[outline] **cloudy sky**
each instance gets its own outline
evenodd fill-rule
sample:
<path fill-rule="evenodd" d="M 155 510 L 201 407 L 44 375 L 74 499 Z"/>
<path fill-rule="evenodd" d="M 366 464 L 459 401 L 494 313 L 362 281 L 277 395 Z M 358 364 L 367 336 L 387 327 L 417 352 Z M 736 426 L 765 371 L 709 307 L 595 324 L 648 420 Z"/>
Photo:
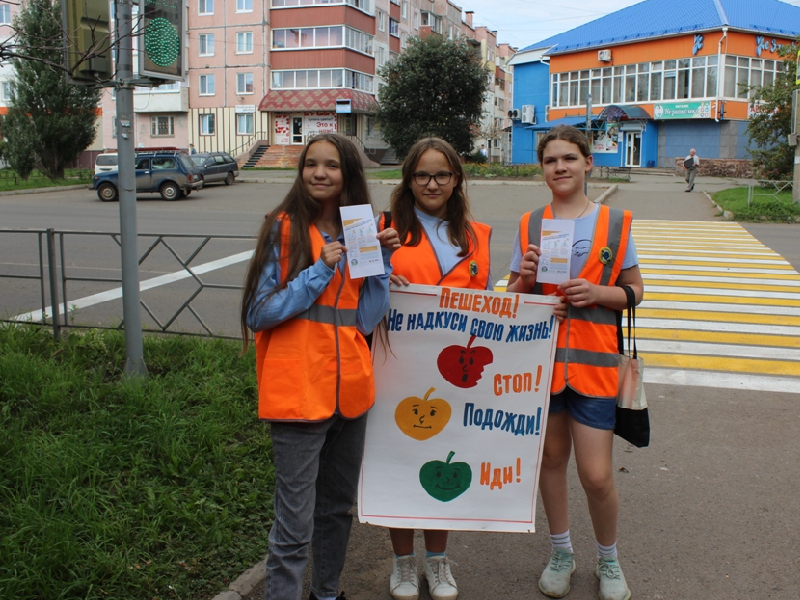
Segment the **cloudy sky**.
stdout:
<path fill-rule="evenodd" d="M 461 6 L 464 11 L 471 10 L 475 12 L 473 24 L 486 26 L 498 32 L 498 39 L 500 43 L 506 42 L 520 49 L 559 33 L 564 32 L 618 10 L 638 3 L 643 0 L 598 0 L 591 2 L 584 0 L 556 0 L 555 2 L 546 0 L 453 0 L 454 4 Z M 784 0 L 787 4 L 800 5 L 800 0 Z"/>

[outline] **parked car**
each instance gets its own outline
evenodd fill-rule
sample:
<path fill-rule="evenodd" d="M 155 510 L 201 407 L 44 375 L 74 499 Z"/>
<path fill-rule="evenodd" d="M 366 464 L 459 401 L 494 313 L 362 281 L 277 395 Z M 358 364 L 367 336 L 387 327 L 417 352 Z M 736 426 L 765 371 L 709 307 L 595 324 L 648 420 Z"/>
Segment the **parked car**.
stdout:
<path fill-rule="evenodd" d="M 135 157 L 135 173 L 137 193 L 160 193 L 164 200 L 174 200 L 189 195 L 192 191 L 201 189 L 204 183 L 203 176 L 185 152 L 171 151 L 137 153 Z M 92 189 L 96 189 L 99 199 L 106 202 L 116 201 L 119 197 L 118 184 L 119 175 L 118 171 L 95 174 Z"/>
<path fill-rule="evenodd" d="M 204 176 L 204 180 L 206 184 L 214 182 L 223 182 L 227 185 L 232 185 L 239 173 L 239 168 L 237 162 L 228 153 L 222 152 L 213 152 L 209 153 L 197 153 L 190 155 L 191 159 Z"/>
<path fill-rule="evenodd" d="M 114 171 L 118 170 L 118 154 L 114 153 L 102 153 L 97 156 L 95 160 L 95 174 L 106 172 Z"/>

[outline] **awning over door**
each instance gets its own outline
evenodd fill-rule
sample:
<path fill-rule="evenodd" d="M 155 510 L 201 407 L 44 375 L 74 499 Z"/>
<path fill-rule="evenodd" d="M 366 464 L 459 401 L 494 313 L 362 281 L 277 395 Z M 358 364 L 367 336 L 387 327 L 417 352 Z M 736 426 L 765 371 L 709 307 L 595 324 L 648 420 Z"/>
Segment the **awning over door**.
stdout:
<path fill-rule="evenodd" d="M 596 117 L 598 120 L 613 121 L 640 120 L 652 120 L 651 116 L 643 107 L 632 105 L 609 105 Z"/>
<path fill-rule="evenodd" d="M 258 110 L 264 112 L 336 112 L 336 99 L 349 99 L 351 103 L 351 113 L 359 113 L 374 114 L 378 108 L 378 104 L 374 96 L 365 92 L 344 88 L 334 88 L 332 89 L 295 90 L 271 90 L 264 96 L 259 105 Z"/>

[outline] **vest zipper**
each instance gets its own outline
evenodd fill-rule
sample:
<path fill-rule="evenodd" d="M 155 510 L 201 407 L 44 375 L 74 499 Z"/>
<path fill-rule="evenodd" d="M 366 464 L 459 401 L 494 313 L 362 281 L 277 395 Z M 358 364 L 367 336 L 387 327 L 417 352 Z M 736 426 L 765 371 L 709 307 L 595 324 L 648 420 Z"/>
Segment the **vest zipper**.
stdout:
<path fill-rule="evenodd" d="M 337 291 L 334 306 L 334 332 L 336 348 L 337 376 L 336 374 L 336 412 L 341 415 L 340 406 L 340 391 L 341 369 L 341 362 L 338 332 L 338 323 L 340 316 L 338 312 L 338 305 L 345 281 L 345 274 L 341 272 L 341 282 Z M 336 268 L 336 274 L 339 274 L 339 266 L 337 263 Z"/>

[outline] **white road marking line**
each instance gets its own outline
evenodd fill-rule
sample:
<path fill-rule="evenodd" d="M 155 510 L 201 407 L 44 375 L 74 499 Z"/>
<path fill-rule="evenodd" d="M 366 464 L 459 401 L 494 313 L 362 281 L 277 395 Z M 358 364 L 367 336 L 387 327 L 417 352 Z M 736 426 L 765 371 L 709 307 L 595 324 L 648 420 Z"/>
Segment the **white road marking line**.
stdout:
<path fill-rule="evenodd" d="M 692 386 L 748 390 L 759 392 L 765 392 L 800 393 L 798 378 L 776 377 L 753 375 L 734 372 L 719 372 L 648 368 L 645 372 L 644 379 L 645 383 L 654 383 L 681 386 Z"/>
<path fill-rule="evenodd" d="M 731 323 L 714 321 L 691 321 L 643 318 L 636 318 L 636 328 L 670 329 L 679 330 L 706 331 L 763 334 L 792 336 L 796 337 L 800 336 L 800 327 L 741 323 L 735 322 Z"/>
<path fill-rule="evenodd" d="M 253 254 L 251 250 L 199 265 L 195 267 L 190 267 L 194 274 L 200 275 L 235 264 L 249 260 Z M 82 298 L 68 301 L 69 307 L 78 309 L 122 298 L 122 287 L 117 288 Z M 182 270 L 153 278 L 140 282 L 140 291 L 144 291 L 185 279 L 189 278 L 193 275 L 183 269 Z M 52 317 L 52 305 L 44 308 L 44 316 L 42 309 L 15 316 L 12 320 L 21 321 L 38 321 Z"/>
<path fill-rule="evenodd" d="M 677 302 L 649 300 L 645 299 L 639 308 L 648 309 L 682 310 L 693 311 L 725 312 L 734 313 L 779 315 L 794 316 L 800 316 L 800 308 L 767 305 L 747 304 L 738 305 L 734 304 L 723 304 L 707 302 Z"/>
<path fill-rule="evenodd" d="M 741 345 L 678 341 L 658 340 L 639 338 L 637 342 L 638 351 L 646 357 L 647 353 L 714 356 L 725 357 L 750 358 L 793 361 L 800 362 L 800 349 Z"/>

